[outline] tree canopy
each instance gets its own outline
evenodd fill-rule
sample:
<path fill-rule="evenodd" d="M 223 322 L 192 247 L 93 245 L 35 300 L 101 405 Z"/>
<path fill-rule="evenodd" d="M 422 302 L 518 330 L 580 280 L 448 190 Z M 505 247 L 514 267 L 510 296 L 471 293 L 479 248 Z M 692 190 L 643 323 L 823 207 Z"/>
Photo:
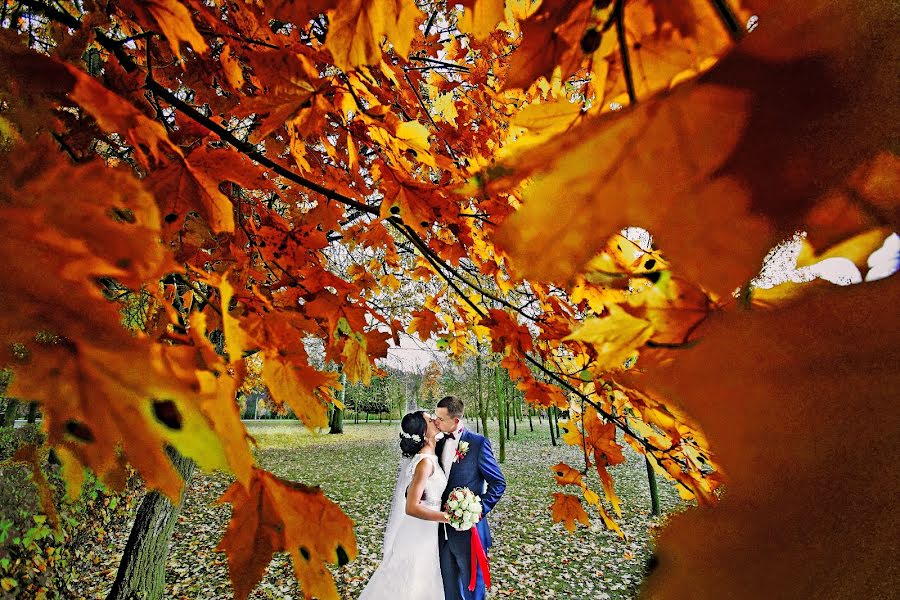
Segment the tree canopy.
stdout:
<path fill-rule="evenodd" d="M 866 537 L 871 559 L 816 584 L 821 597 L 878 587 L 896 519 L 873 535 L 870 521 L 888 510 L 898 482 L 875 486 L 897 443 L 892 393 L 897 387 L 896 278 L 839 291 L 813 283 L 761 291 L 750 285 L 770 247 L 802 229 L 810 243 L 797 267 L 837 252 L 863 267 L 897 224 L 897 10 L 889 1 L 825 1 L 483 0 L 454 3 L 404 0 L 61 2 L 5 0 L 0 15 L 0 255 L 5 266 L 0 287 L 0 363 L 13 367 L 12 394 L 41 403 L 45 428 L 75 494 L 86 466 L 115 489 L 131 463 L 149 485 L 176 499 L 183 483 L 163 450 L 169 444 L 204 468 L 231 471 L 237 480 L 223 497 L 235 510 L 220 548 L 227 553 L 237 598 L 249 595 L 275 551 L 289 552 L 306 597 L 337 598 L 326 563 L 342 564 L 357 554 L 350 521 L 319 489 L 281 480 L 256 466 L 235 400 L 253 356 L 275 402 L 288 405 L 309 428 L 326 427 L 328 405 L 338 404 L 339 375 L 310 357 L 309 339 L 321 340 L 325 363 L 340 364 L 349 382 L 369 383 L 392 338 L 407 330 L 459 356 L 489 346 L 532 405 L 571 410 L 564 440 L 584 449 L 585 467 L 554 466 L 559 483 L 579 492 L 557 494 L 551 511 L 570 528 L 588 520 L 585 505 L 615 531 L 618 501 L 608 467 L 624 460 L 616 432 L 693 500 L 719 507 L 679 517 L 661 536 L 661 563 L 648 588 L 653 597 L 759 597 L 793 585 L 800 596 L 831 555 L 810 551 L 805 535 L 838 553 Z M 122 305 L 141 298 L 138 326 L 122 327 Z M 580 479 L 590 466 L 601 476 L 603 498 Z M 835 513 L 851 509 L 860 527 L 834 524 Z M 654 244 L 627 227 L 652 232 Z"/>

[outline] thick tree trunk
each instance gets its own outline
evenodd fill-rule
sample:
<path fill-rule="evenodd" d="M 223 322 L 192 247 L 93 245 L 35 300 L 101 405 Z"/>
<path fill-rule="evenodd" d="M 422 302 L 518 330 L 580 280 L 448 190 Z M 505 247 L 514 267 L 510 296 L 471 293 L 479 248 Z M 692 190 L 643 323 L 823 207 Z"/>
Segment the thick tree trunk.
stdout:
<path fill-rule="evenodd" d="M 478 409 L 481 420 L 481 426 L 482 428 L 481 435 L 488 437 L 487 416 L 488 410 L 484 402 L 482 380 L 482 363 L 480 351 L 480 344 L 476 339 L 476 348 L 477 352 L 476 357 L 476 374 L 477 378 L 476 383 L 477 387 Z"/>
<path fill-rule="evenodd" d="M 29 403 L 27 418 L 27 423 L 34 424 L 36 420 L 38 409 L 38 403 L 36 402 Z"/>
<path fill-rule="evenodd" d="M 505 402 L 502 396 L 501 391 L 500 372 L 499 368 L 495 368 L 494 373 L 497 410 L 497 417 L 499 432 L 499 453 L 498 460 L 501 464 L 505 462 L 506 446 L 506 441 L 508 438 L 508 433 L 504 431 L 505 420 L 504 413 L 504 406 Z"/>
<path fill-rule="evenodd" d="M 5 411 L 2 416 L 2 420 L 0 420 L 0 426 L 7 427 L 13 427 L 18 411 L 19 401 L 14 398 L 7 397 L 6 402 Z"/>
<path fill-rule="evenodd" d="M 657 516 L 661 514 L 657 480 L 654 469 L 648 457 L 645 457 L 646 467 L 648 476 L 648 480 L 651 499 L 651 504 L 652 514 Z"/>
<path fill-rule="evenodd" d="M 344 410 L 335 406 L 331 416 L 329 434 L 343 434 L 343 422 Z M 340 399 L 342 405 L 346 402 L 346 375 L 342 370 L 341 377 L 341 382 L 342 386 Z"/>
<path fill-rule="evenodd" d="M 165 496 L 157 491 L 153 491 L 146 494 L 140 506 L 120 563 L 116 579 L 107 600 L 158 600 L 163 598 L 165 589 L 165 565 L 172 534 L 183 503 L 184 491 L 178 504 L 174 506 Z M 176 469 L 185 481 L 184 490 L 188 487 L 196 465 L 190 458 L 184 457 L 168 446 L 166 451 Z"/>
<path fill-rule="evenodd" d="M 551 438 L 551 442 L 554 447 L 557 446 L 557 442 L 555 433 L 554 418 L 555 416 L 554 407 L 550 407 L 547 411 L 548 420 Z"/>

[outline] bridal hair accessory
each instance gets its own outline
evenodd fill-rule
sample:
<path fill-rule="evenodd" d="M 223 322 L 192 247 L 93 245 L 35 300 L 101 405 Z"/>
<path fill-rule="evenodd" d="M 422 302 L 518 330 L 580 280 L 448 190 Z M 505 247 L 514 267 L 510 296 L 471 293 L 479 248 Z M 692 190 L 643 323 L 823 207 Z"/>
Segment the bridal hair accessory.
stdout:
<path fill-rule="evenodd" d="M 422 440 L 421 436 L 417 434 L 411 434 L 404 432 L 400 432 L 400 437 L 408 439 L 411 439 L 417 442 L 421 442 Z"/>

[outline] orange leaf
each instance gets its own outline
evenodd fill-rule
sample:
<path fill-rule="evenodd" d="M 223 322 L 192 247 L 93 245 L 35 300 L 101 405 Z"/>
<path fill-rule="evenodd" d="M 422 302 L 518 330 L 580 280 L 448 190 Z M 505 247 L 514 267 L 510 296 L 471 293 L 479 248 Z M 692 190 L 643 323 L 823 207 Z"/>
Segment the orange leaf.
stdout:
<path fill-rule="evenodd" d="M 407 330 L 410 333 L 417 333 L 423 342 L 428 340 L 442 325 L 437 316 L 433 311 L 426 309 L 414 310 L 411 313 L 413 317 Z"/>
<path fill-rule="evenodd" d="M 521 23 L 522 41 L 512 54 L 505 86 L 509 88 L 528 88 L 537 78 L 543 76 L 549 79 L 557 65 L 562 67 L 564 79 L 571 74 L 584 55 L 579 43 L 590 21 L 591 2 L 587 0 L 566 0 L 563 2 L 545 3 L 534 13 Z"/>
<path fill-rule="evenodd" d="M 573 485 L 583 487 L 582 474 L 578 470 L 574 469 L 565 463 L 561 462 L 550 468 L 554 475 L 556 481 L 560 486 Z"/>
<path fill-rule="evenodd" d="M 181 58 L 180 46 L 182 42 L 190 43 L 195 53 L 203 53 L 207 51 L 208 47 L 204 39 L 193 24 L 190 10 L 183 3 L 176 0 L 143 0 L 139 2 L 132 0 L 126 0 L 121 3 L 134 11 L 142 21 L 155 21 L 159 29 L 166 39 L 177 57 Z"/>
<path fill-rule="evenodd" d="M 404 57 L 408 54 L 413 37 L 416 33 L 415 22 L 423 15 L 412 0 L 347 0 L 335 11 L 329 26 L 329 31 L 326 44 L 334 57 L 335 65 L 345 72 L 362 65 L 376 65 L 382 61 L 382 40 L 386 35 L 393 45 L 397 54 Z"/>
<path fill-rule="evenodd" d="M 261 579 L 266 568 L 275 552 L 290 552 L 295 574 L 306 599 L 339 600 L 337 589 L 325 563 L 343 565 L 357 557 L 357 548 L 352 529 L 353 522 L 332 502 L 326 498 L 320 489 L 280 479 L 266 471 L 254 468 L 250 485 L 246 488 L 237 482 L 232 484 L 218 501 L 231 503 L 233 507 L 231 520 L 217 550 L 226 552 L 236 598 L 244 600 Z"/>
<path fill-rule="evenodd" d="M 631 224 L 666 233 L 660 241 L 682 273 L 724 295 L 752 277 L 752 268 L 773 244 L 776 232 L 792 232 L 828 189 L 842 184 L 855 167 L 890 146 L 898 108 L 880 37 L 871 35 L 873 25 L 890 18 L 886 4 L 848 1 L 816 4 L 815 10 L 792 3 L 776 4 L 759 17 L 771 25 L 759 28 L 701 79 L 618 112 L 587 119 L 583 125 L 505 162 L 516 175 L 503 186 L 489 185 L 488 189 L 509 191 L 529 177 L 520 193 L 525 204 L 501 228 L 498 239 L 523 277 L 562 282 L 571 279 L 599 249 L 595 240 Z M 832 25 L 843 13 L 854 16 L 839 32 Z M 565 190 L 566 211 L 559 210 L 559 190 Z M 816 159 L 809 158 L 810 148 L 816 148 Z M 599 147 L 612 149 L 598 156 Z M 809 98 L 819 99 L 813 110 Z"/>
<path fill-rule="evenodd" d="M 895 464 L 898 414 L 895 390 L 900 389 L 900 346 L 896 319 L 891 317 L 900 301 L 900 279 L 896 275 L 883 281 L 815 291 L 800 303 L 770 311 L 741 311 L 717 317 L 701 344 L 650 380 L 653 387 L 684 407 L 701 423 L 727 476 L 727 492 L 716 507 L 690 510 L 673 518 L 661 534 L 657 548 L 659 566 L 648 582 L 644 598 L 748 599 L 764 597 L 807 598 L 890 598 L 894 593 L 894 582 L 883 576 L 895 565 L 896 519 L 893 512 L 900 489 Z"/>
<path fill-rule="evenodd" d="M 576 522 L 580 522 L 586 526 L 590 526 L 590 520 L 582 505 L 580 498 L 573 495 L 557 492 L 553 494 L 554 501 L 551 506 L 552 518 L 554 523 L 563 522 L 564 526 L 570 533 L 574 533 L 576 526 Z"/>
<path fill-rule="evenodd" d="M 509 348 L 512 353 L 521 355 L 533 349 L 533 339 L 527 327 L 520 325 L 508 312 L 498 309 L 489 309 L 487 317 L 482 319 L 481 325 L 489 328 L 491 333 L 491 347 L 494 352 L 503 353 Z"/>

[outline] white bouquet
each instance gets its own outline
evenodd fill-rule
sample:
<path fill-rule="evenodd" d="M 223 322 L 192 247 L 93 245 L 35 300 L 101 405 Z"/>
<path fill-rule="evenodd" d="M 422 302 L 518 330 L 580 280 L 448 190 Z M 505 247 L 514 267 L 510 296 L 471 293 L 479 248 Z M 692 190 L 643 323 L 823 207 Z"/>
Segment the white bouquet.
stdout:
<path fill-rule="evenodd" d="M 447 503 L 445 508 L 449 516 L 449 524 L 457 530 L 462 531 L 469 530 L 482 519 L 482 505 L 480 497 L 476 495 L 468 488 L 456 488 L 449 494 Z"/>

